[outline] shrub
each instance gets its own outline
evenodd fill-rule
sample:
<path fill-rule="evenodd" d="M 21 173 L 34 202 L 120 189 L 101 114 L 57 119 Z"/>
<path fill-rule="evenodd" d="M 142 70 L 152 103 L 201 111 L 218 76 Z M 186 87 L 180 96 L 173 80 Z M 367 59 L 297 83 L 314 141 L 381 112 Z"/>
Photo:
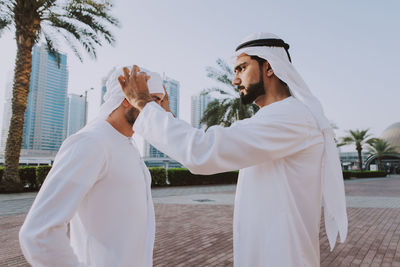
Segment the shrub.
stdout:
<path fill-rule="evenodd" d="M 167 185 L 166 180 L 166 172 L 165 168 L 159 167 L 149 167 L 149 169 L 152 179 L 152 186 L 163 186 Z"/>
<path fill-rule="evenodd" d="M 344 179 L 357 178 L 371 178 L 382 177 L 386 177 L 387 175 L 387 173 L 383 171 L 347 171 L 343 171 L 343 177 Z"/>
<path fill-rule="evenodd" d="M 4 167 L 0 167 L 0 181 L 1 181 L 3 177 Z"/>
<path fill-rule="evenodd" d="M 189 170 L 182 168 L 172 168 L 168 170 L 168 179 L 171 186 L 199 185 L 225 184 L 236 184 L 238 176 L 238 171 L 234 171 L 210 175 L 202 175 L 192 174 Z"/>
<path fill-rule="evenodd" d="M 40 188 L 44 181 L 51 168 L 51 166 L 39 166 L 37 167 L 36 168 L 36 179 L 38 187 L 39 188 Z"/>
<path fill-rule="evenodd" d="M 19 167 L 19 175 L 21 182 L 21 183 L 26 189 L 31 190 L 37 190 L 38 188 L 38 186 L 36 178 L 36 168 L 38 167 L 27 166 L 29 167 Z"/>

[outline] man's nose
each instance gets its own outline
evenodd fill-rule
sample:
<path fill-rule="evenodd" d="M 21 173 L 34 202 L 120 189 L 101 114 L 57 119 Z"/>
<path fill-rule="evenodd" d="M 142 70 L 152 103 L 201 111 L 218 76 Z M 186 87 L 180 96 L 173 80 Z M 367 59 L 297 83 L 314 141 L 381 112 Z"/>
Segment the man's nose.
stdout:
<path fill-rule="evenodd" d="M 235 76 L 232 82 L 232 85 L 240 85 L 241 81 L 240 78 L 239 78 L 236 76 Z"/>

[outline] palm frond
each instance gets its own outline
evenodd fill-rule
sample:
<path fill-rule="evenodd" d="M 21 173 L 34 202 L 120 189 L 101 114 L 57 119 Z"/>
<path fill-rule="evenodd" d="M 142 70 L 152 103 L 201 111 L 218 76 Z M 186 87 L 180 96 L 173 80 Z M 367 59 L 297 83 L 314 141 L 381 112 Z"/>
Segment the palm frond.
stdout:
<path fill-rule="evenodd" d="M 229 74 L 222 72 L 218 70 L 213 67 L 207 67 L 206 69 L 207 73 L 207 77 L 215 80 L 225 85 L 231 86 L 232 82 L 232 77 L 229 77 Z"/>
<path fill-rule="evenodd" d="M 232 69 L 223 59 L 219 58 L 218 58 L 216 62 L 217 62 L 218 66 L 226 73 L 231 77 L 235 76 L 234 75 L 234 73 Z"/>
<path fill-rule="evenodd" d="M 41 15 L 42 14 L 49 9 L 54 6 L 57 0 L 41 0 L 43 1 L 37 1 L 39 2 L 38 4 L 39 6 L 38 11 Z"/>
<path fill-rule="evenodd" d="M 83 57 L 75 43 L 78 43 L 87 53 L 90 57 L 95 58 L 97 57 L 96 48 L 102 45 L 102 40 L 104 40 L 111 45 L 115 42 L 115 38 L 105 24 L 106 23 L 115 26 L 119 26 L 119 21 L 114 17 L 110 15 L 110 8 L 113 6 L 106 1 L 72 0 L 67 1 L 63 6 L 56 6 L 54 0 L 43 0 L 43 2 L 40 10 L 43 15 L 44 28 L 54 28 L 58 35 L 63 38 L 77 57 L 82 61 Z M 49 38 L 45 41 L 48 42 Z"/>
<path fill-rule="evenodd" d="M 12 9 L 14 4 L 13 2 L 15 1 L 8 1 L 0 0 L 0 37 L 4 30 L 11 28 L 10 27 L 13 23 L 13 14 Z"/>
<path fill-rule="evenodd" d="M 368 150 L 370 154 L 374 154 L 378 156 L 376 157 L 381 157 L 387 154 L 396 153 L 396 148 L 390 145 L 387 141 L 383 139 L 375 138 L 375 140 L 369 144 L 369 150 Z"/>
<path fill-rule="evenodd" d="M 218 100 L 213 100 L 213 101 L 209 103 L 200 121 L 201 123 L 206 125 L 208 130 L 209 126 L 221 124 L 220 123 L 220 118 L 219 114 L 220 110 L 219 111 L 220 105 L 220 104 Z"/>
<path fill-rule="evenodd" d="M 54 13 L 49 15 L 49 17 L 45 20 L 49 21 L 51 27 L 54 27 L 57 32 L 67 40 L 69 41 L 68 44 L 71 47 L 72 40 L 79 42 L 82 46 L 87 52 L 88 54 L 94 58 L 96 58 L 96 49 L 93 42 L 98 43 L 97 38 L 93 38 L 93 36 L 89 35 L 86 30 L 79 27 L 63 18 L 64 17 Z M 80 55 L 78 58 L 82 58 Z"/>
<path fill-rule="evenodd" d="M 258 108 L 255 104 L 247 105 L 242 105 L 237 87 L 232 85 L 232 80 L 234 76 L 234 73 L 231 67 L 223 60 L 219 58 L 216 62 L 217 64 L 217 68 L 213 67 L 206 67 L 207 76 L 217 82 L 224 87 L 216 87 L 205 89 L 201 92 L 204 95 L 215 93 L 219 95 L 221 99 L 212 103 L 210 103 L 203 115 L 202 122 L 207 124 L 207 127 L 217 124 L 227 127 L 236 121 L 242 119 L 249 118 L 257 112 Z M 216 116 L 220 118 L 213 118 Z M 213 119 L 209 119 L 211 116 Z"/>
<path fill-rule="evenodd" d="M 351 136 L 346 136 L 344 137 L 343 137 L 341 141 L 342 141 L 343 144 L 350 144 L 354 142 L 356 140 Z"/>
<path fill-rule="evenodd" d="M 47 50 L 51 56 L 52 56 L 56 59 L 58 67 L 60 68 L 61 59 L 60 54 L 60 53 L 58 50 L 58 46 L 56 43 L 55 38 L 51 38 L 46 32 L 42 31 L 44 37 L 46 42 L 46 46 Z"/>
<path fill-rule="evenodd" d="M 212 87 L 214 88 L 210 88 L 204 89 L 201 93 L 201 95 L 208 95 L 213 93 L 217 93 L 217 94 L 229 96 L 234 97 L 233 93 L 231 92 L 227 92 L 229 91 L 216 87 Z"/>

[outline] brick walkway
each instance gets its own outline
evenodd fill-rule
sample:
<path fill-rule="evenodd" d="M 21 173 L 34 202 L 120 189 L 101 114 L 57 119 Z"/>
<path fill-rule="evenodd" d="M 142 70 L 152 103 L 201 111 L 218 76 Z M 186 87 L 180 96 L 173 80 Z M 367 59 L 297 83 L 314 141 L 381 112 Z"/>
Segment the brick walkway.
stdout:
<path fill-rule="evenodd" d="M 232 185 L 223 187 L 207 187 L 191 188 L 161 189 L 154 189 L 157 229 L 155 246 L 154 267 L 165 266 L 233 266 L 232 247 L 232 227 L 233 205 L 218 205 L 219 201 L 226 201 L 220 195 L 232 195 Z M 346 192 L 350 199 L 355 197 L 373 202 L 377 195 L 383 207 L 348 207 L 349 227 L 349 234 L 346 242 L 336 246 L 333 252 L 329 252 L 329 245 L 322 225 L 320 238 L 321 256 L 321 266 L 400 266 L 400 208 L 384 208 L 390 203 L 400 201 L 400 178 L 393 179 L 346 181 Z M 20 252 L 17 236 L 19 228 L 26 214 L 14 215 L 7 213 L 0 216 L 0 266 L 28 266 Z M 199 204 L 164 204 L 163 200 L 182 195 L 187 195 L 186 199 L 199 200 L 198 196 L 214 199 L 216 203 L 199 202 Z M 13 201 L 22 210 L 16 199 L 21 199 L 21 203 L 26 203 L 28 195 L 13 196 L 11 200 L 4 199 L 4 194 L 0 199 L 0 206 L 5 201 Z"/>

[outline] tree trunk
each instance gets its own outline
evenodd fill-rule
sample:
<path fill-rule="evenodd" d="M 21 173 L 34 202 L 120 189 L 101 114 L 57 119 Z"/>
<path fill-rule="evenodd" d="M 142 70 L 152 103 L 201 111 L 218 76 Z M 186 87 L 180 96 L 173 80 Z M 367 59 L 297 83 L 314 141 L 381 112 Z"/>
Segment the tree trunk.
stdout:
<path fill-rule="evenodd" d="M 359 147 L 357 147 L 358 156 L 359 164 L 359 170 L 362 171 L 363 171 L 362 164 L 362 157 L 361 150 L 363 150 Z"/>
<path fill-rule="evenodd" d="M 381 171 L 382 170 L 382 166 L 381 159 L 380 157 L 377 157 L 378 167 L 378 171 Z"/>
<path fill-rule="evenodd" d="M 25 35 L 21 33 L 19 35 L 17 30 L 16 38 L 17 44 L 17 52 L 14 73 L 13 93 L 12 102 L 12 113 L 6 146 L 5 157 L 5 164 L 4 175 L 0 187 L 0 191 L 7 192 L 18 192 L 23 190 L 18 171 L 20 153 L 23 135 L 24 116 L 27 105 L 29 90 L 32 61 L 32 50 L 34 43 L 34 39 L 29 37 L 30 34 Z"/>

